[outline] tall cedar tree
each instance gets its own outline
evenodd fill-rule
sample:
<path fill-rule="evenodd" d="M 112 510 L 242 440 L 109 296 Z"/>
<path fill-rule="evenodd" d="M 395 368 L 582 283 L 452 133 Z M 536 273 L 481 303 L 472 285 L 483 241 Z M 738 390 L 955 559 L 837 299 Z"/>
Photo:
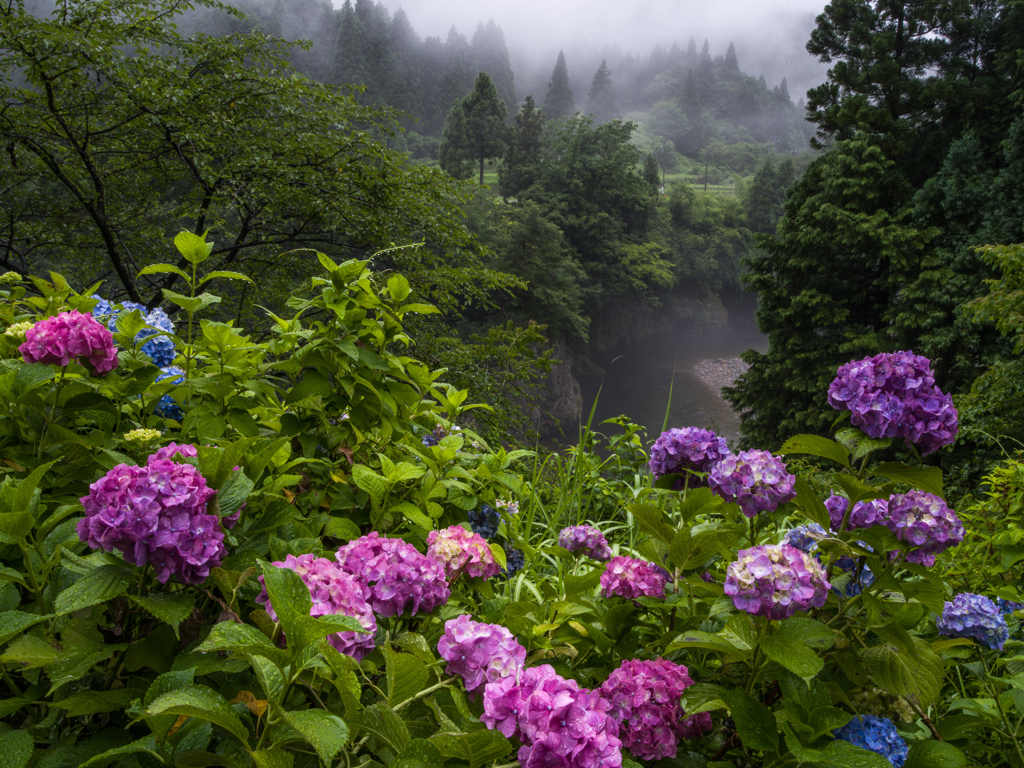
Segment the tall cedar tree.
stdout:
<path fill-rule="evenodd" d="M 499 168 L 499 183 L 502 196 L 512 197 L 529 188 L 539 177 L 539 161 L 546 117 L 544 112 L 536 108 L 532 95 L 527 95 L 521 110 L 514 116 L 504 161 Z"/>
<path fill-rule="evenodd" d="M 564 53 L 560 51 L 553 70 L 543 107 L 543 113 L 548 120 L 554 120 L 574 114 L 575 110 L 575 101 L 573 92 L 571 88 Z"/>
<path fill-rule="evenodd" d="M 499 156 L 504 151 L 507 133 L 506 120 L 506 109 L 491 78 L 484 72 L 479 72 L 473 90 L 452 109 L 445 126 L 439 151 L 441 167 L 455 177 L 461 179 L 466 160 L 471 158 L 479 163 L 479 179 L 482 186 L 484 177 L 484 165 L 487 158 Z"/>
<path fill-rule="evenodd" d="M 503 33 L 500 27 L 491 18 L 486 25 L 480 24 L 472 38 L 471 47 L 477 70 L 487 73 L 493 82 L 498 95 L 505 105 L 506 113 L 514 111 L 518 103 L 516 96 L 513 73 Z"/>
<path fill-rule="evenodd" d="M 605 59 L 601 64 L 594 76 L 588 97 L 587 110 L 589 114 L 593 115 L 596 123 L 600 124 L 618 118 L 620 114 L 617 106 L 615 94 L 612 86 L 611 75 Z"/>

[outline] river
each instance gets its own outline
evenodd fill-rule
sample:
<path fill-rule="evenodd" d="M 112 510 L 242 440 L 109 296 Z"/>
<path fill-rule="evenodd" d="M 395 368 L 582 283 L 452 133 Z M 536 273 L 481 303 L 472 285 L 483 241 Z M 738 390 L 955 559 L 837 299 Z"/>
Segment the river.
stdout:
<path fill-rule="evenodd" d="M 744 351 L 751 348 L 763 352 L 767 350 L 767 338 L 757 331 L 751 314 L 730 313 L 728 329 L 695 330 L 693 327 L 648 337 L 596 357 L 595 362 L 605 370 L 604 377 L 585 377 L 580 380 L 583 403 L 583 420 L 587 417 L 600 387 L 600 395 L 594 417 L 594 426 L 605 419 L 623 414 L 647 428 L 649 444 L 660 434 L 672 386 L 671 407 L 668 428 L 694 426 L 710 429 L 723 436 L 735 451 L 740 434 L 738 417 L 712 387 L 700 380 L 696 374 L 696 367 L 703 362 L 705 368 L 724 367 L 724 362 L 738 357 Z"/>

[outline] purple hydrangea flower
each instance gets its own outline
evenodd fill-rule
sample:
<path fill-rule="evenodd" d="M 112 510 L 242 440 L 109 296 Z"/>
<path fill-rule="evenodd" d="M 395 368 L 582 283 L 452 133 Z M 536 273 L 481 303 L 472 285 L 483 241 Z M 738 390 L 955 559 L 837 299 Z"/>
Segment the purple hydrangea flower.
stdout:
<path fill-rule="evenodd" d="M 73 359 L 89 368 L 98 375 L 104 375 L 118 366 L 117 349 L 114 344 L 112 334 L 93 318 L 76 310 L 71 310 L 39 321 L 26 331 L 26 341 L 18 348 L 25 362 L 67 366 Z"/>
<path fill-rule="evenodd" d="M 81 499 L 86 515 L 77 525 L 78 536 L 91 547 L 108 551 L 121 551 L 126 561 L 137 566 L 153 564 L 159 582 L 164 583 L 172 576 L 185 583 L 198 584 L 206 579 L 211 568 L 219 565 L 226 553 L 223 530 L 217 517 L 207 513 L 207 504 L 217 491 L 207 487 L 206 481 L 195 467 L 151 457 L 145 467 L 118 465 L 90 487 L 90 493 Z"/>
<path fill-rule="evenodd" d="M 711 470 L 708 479 L 708 484 L 713 491 L 725 500 L 737 503 L 745 516 L 752 518 L 761 512 L 774 510 L 781 504 L 795 498 L 795 477 L 788 472 L 784 462 L 767 451 L 751 450 L 728 456 L 719 461 Z"/>
<path fill-rule="evenodd" d="M 343 631 L 328 635 L 326 639 L 339 652 L 361 660 L 375 648 L 374 637 L 377 627 L 375 618 L 366 600 L 366 588 L 355 578 L 340 567 L 336 562 L 310 554 L 304 554 L 299 556 L 287 555 L 285 561 L 274 562 L 273 565 L 294 570 L 303 580 L 310 592 L 312 603 L 310 616 L 341 615 L 355 617 L 367 632 Z M 269 615 L 277 622 L 278 618 L 265 588 L 255 601 L 265 606 Z M 259 579 L 262 584 L 264 580 L 260 575 Z"/>
<path fill-rule="evenodd" d="M 194 458 L 198 457 L 198 451 L 195 445 L 187 444 L 179 444 L 172 442 L 167 445 L 162 447 L 149 457 L 148 461 L 164 459 L 173 459 L 177 454 L 187 458 Z"/>
<path fill-rule="evenodd" d="M 607 561 L 613 556 L 604 534 L 594 526 L 586 525 L 565 527 L 559 534 L 559 545 L 571 552 L 581 552 L 592 559 L 603 562 Z"/>
<path fill-rule="evenodd" d="M 990 598 L 971 593 L 960 593 L 955 596 L 953 602 L 945 602 L 941 616 L 935 621 L 939 634 L 955 637 L 968 637 L 973 638 L 990 649 L 1002 650 L 1004 642 L 1008 639 L 1008 627 L 1002 611 Z"/>
<path fill-rule="evenodd" d="M 712 726 L 710 712 L 687 717 L 679 704 L 683 691 L 694 683 L 686 667 L 663 659 L 651 661 L 629 660 L 623 662 L 600 687 L 600 693 L 610 704 L 609 714 L 619 725 L 619 736 L 625 746 L 635 757 L 645 760 L 657 760 L 676 757 L 678 739 L 698 738 Z"/>
<path fill-rule="evenodd" d="M 888 507 L 889 501 L 884 499 L 873 499 L 855 504 L 849 520 L 847 529 L 864 528 L 884 524 L 888 516 Z M 849 505 L 848 499 L 833 493 L 825 503 L 825 507 L 829 511 L 831 528 L 836 531 L 840 529 L 843 518 Z"/>
<path fill-rule="evenodd" d="M 644 560 L 630 558 L 625 556 L 615 556 L 609 561 L 606 570 L 601 574 L 600 583 L 604 597 L 616 595 L 629 599 L 645 596 L 664 598 L 667 580 L 665 571 L 654 564 Z"/>
<path fill-rule="evenodd" d="M 179 405 L 169 394 L 165 394 L 160 399 L 155 408 L 155 413 L 161 417 L 168 418 L 181 422 L 184 415 Z M 173 384 L 179 384 L 184 382 L 184 370 L 176 366 L 163 367 L 161 374 L 157 376 L 155 382 L 159 382 L 170 378 L 174 379 Z"/>
<path fill-rule="evenodd" d="M 798 526 L 787 531 L 783 538 L 783 543 L 796 548 L 803 552 L 808 553 L 817 546 L 817 542 L 828 535 L 824 528 L 815 522 L 810 524 Z"/>
<path fill-rule="evenodd" d="M 931 566 L 935 564 L 935 555 L 960 543 L 964 534 L 964 528 L 956 513 L 939 497 L 922 491 L 912 490 L 905 494 L 892 496 L 888 505 L 888 515 L 884 524 L 894 532 L 899 540 L 918 547 L 906 557 L 908 562 Z"/>
<path fill-rule="evenodd" d="M 581 690 L 576 682 L 560 677 L 549 664 L 523 670 L 517 677 L 511 675 L 485 685 L 483 721 L 489 729 L 497 730 L 508 737 L 515 736 L 525 745 L 517 753 L 522 768 L 541 768 L 545 766 L 563 766 L 567 768 L 615 768 L 621 765 L 621 746 L 616 722 L 608 715 L 609 703 L 596 691 Z"/>
<path fill-rule="evenodd" d="M 909 750 L 905 740 L 899 735 L 895 726 L 890 719 L 871 715 L 855 716 L 849 723 L 833 732 L 836 738 L 882 755 L 896 768 L 902 768 L 907 759 Z"/>
<path fill-rule="evenodd" d="M 506 568 L 501 571 L 506 579 L 510 578 L 523 568 L 526 562 L 525 555 L 522 550 L 509 546 L 505 546 L 504 549 L 506 557 Z"/>
<path fill-rule="evenodd" d="M 652 446 L 649 467 L 655 479 L 674 473 L 686 474 L 687 470 L 706 473 L 722 459 L 730 454 L 725 439 L 717 436 L 712 431 L 694 427 L 671 429 L 661 434 Z M 691 487 L 704 484 L 692 476 L 688 481 Z M 686 484 L 681 480 L 673 486 L 680 491 Z"/>
<path fill-rule="evenodd" d="M 958 414 L 951 397 L 937 387 L 928 359 L 908 351 L 881 354 L 849 363 L 839 368 L 829 390 L 829 402 L 835 409 L 851 411 L 851 422 L 872 438 L 903 438 L 907 444 L 917 445 L 924 456 L 953 442 L 958 430 Z"/>
<path fill-rule="evenodd" d="M 509 631 L 500 625 L 480 623 L 472 620 L 468 615 L 462 615 L 445 623 L 445 631 L 438 643 L 438 652 L 447 663 L 446 674 L 457 674 L 461 677 L 468 692 L 474 693 L 484 685 L 509 676 L 516 678 L 524 667 L 526 651 Z"/>
<path fill-rule="evenodd" d="M 824 605 L 830 585 L 821 566 L 816 559 L 789 545 L 776 545 L 761 545 L 738 551 L 738 559 L 729 565 L 724 590 L 725 594 L 731 596 L 735 607 L 740 610 L 774 619 L 784 619 L 797 612 Z"/>
<path fill-rule="evenodd" d="M 997 607 L 1002 614 L 1006 615 L 1020 611 L 1024 611 L 1024 603 L 1011 601 L 1001 598 L 997 598 L 995 602 Z"/>
<path fill-rule="evenodd" d="M 443 567 L 439 562 L 419 552 L 411 545 L 399 539 L 381 537 L 374 531 L 341 547 L 336 554 L 336 559 L 344 569 L 368 587 L 368 601 L 376 614 L 387 617 L 399 615 L 409 610 L 411 614 L 430 611 L 447 602 L 450 594 Z"/>
<path fill-rule="evenodd" d="M 489 578 L 500 573 L 500 567 L 486 542 L 480 535 L 473 533 L 458 525 L 454 525 L 441 531 L 430 531 L 427 540 L 428 548 L 427 555 L 443 565 L 445 576 L 449 583 L 458 575 L 463 573 L 470 577 Z"/>

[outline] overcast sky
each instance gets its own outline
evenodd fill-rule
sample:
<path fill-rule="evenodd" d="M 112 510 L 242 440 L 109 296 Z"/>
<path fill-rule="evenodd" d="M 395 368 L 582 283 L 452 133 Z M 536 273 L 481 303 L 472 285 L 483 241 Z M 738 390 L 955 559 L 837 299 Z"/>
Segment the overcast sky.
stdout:
<path fill-rule="evenodd" d="M 825 0 L 622 0 L 381 0 L 391 13 L 402 7 L 419 36 L 439 36 L 443 41 L 452 25 L 470 39 L 478 24 L 492 18 L 503 30 L 508 47 L 529 54 L 546 55 L 550 50 L 582 43 L 600 47 L 606 44 L 617 45 L 625 52 L 647 55 L 657 42 L 668 48 L 674 41 L 684 48 L 692 34 L 699 47 L 707 37 L 713 55 L 722 55 L 730 42 L 736 43 L 741 69 L 755 75 L 764 73 L 772 86 L 788 74 L 795 100 L 801 89 L 825 78 L 807 74 L 813 61 L 803 48 L 815 16 L 825 8 Z"/>

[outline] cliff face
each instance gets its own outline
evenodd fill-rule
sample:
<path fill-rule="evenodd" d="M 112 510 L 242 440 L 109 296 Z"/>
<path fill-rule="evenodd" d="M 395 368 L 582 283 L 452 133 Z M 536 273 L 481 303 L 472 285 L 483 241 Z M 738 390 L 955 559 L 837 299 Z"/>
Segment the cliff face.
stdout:
<path fill-rule="evenodd" d="M 553 358 L 560 361 L 539 384 L 539 405 L 532 409 L 532 421 L 542 440 L 559 435 L 562 430 L 574 430 L 582 410 L 582 398 L 579 383 L 573 373 L 575 357 L 572 351 L 564 341 L 557 341 L 552 344 Z"/>

